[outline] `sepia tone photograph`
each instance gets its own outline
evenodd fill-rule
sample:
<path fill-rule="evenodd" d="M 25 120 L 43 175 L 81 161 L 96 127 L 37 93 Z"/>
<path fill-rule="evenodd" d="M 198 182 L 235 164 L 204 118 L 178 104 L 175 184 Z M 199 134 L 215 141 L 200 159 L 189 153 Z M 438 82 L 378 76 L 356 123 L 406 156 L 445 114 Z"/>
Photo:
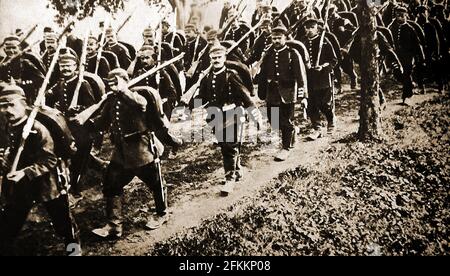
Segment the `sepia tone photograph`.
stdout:
<path fill-rule="evenodd" d="M 188 258 L 175 265 L 177 271 L 274 271 L 270 256 L 450 256 L 450 133 L 450 6 L 446 0 L 0 0 L 0 256 L 113 256 L 250 257 L 244 261 L 202 262 Z"/>

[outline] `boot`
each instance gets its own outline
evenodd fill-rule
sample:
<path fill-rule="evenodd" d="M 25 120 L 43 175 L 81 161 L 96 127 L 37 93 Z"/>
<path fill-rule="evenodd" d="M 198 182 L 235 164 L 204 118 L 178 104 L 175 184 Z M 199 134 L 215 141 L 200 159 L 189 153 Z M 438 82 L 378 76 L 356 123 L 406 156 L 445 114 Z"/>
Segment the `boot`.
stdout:
<path fill-rule="evenodd" d="M 221 189 L 221 195 L 223 196 L 227 196 L 234 191 L 235 181 L 231 180 L 227 180 L 225 183 L 225 184 Z"/>
<path fill-rule="evenodd" d="M 274 160 L 279 162 L 284 161 L 289 157 L 289 150 L 286 149 L 282 149 L 276 156 Z"/>
<path fill-rule="evenodd" d="M 170 217 L 170 215 L 166 212 L 165 214 L 161 215 L 155 214 L 154 216 L 150 217 L 145 226 L 148 230 L 155 230 L 161 227 L 163 224 L 167 223 Z"/>
<path fill-rule="evenodd" d="M 92 232 L 96 235 L 102 238 L 109 238 L 116 239 L 121 237 L 123 233 L 122 224 L 122 206 L 121 197 L 117 196 L 116 197 L 106 198 L 106 207 L 107 217 L 109 221 L 107 225 L 102 228 L 94 229 Z"/>

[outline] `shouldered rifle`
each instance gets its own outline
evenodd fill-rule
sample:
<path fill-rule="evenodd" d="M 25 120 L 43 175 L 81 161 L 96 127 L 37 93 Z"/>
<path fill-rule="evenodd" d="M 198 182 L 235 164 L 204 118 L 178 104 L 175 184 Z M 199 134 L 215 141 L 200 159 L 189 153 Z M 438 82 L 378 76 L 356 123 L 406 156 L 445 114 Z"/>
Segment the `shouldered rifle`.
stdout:
<path fill-rule="evenodd" d="M 119 26 L 117 29 L 116 33 L 119 33 L 130 20 L 135 12 L 137 8 L 136 6 L 131 13 L 127 17 Z"/>
<path fill-rule="evenodd" d="M 10 173 L 13 173 L 17 171 L 17 167 L 21 157 L 21 155 L 24 149 L 25 143 L 31 132 L 40 106 L 43 104 L 47 87 L 50 81 L 51 76 L 58 60 L 61 48 L 63 43 L 59 43 L 58 47 L 53 58 L 46 76 L 41 86 L 34 104 L 31 112 L 27 120 L 23 130 L 21 139 L 20 144 L 13 162 Z"/>
<path fill-rule="evenodd" d="M 156 142 L 156 136 L 154 132 L 151 132 L 150 137 L 150 144 L 151 150 L 154 156 L 154 161 L 156 169 L 157 176 L 159 187 L 161 191 L 161 196 L 164 203 L 167 208 L 167 196 L 165 186 L 163 180 L 161 165 L 160 155 L 159 154 Z"/>
<path fill-rule="evenodd" d="M 24 42 L 32 35 L 39 25 L 40 24 L 35 24 L 20 40 L 19 45 L 20 45 Z M 5 42 L 2 42 L 0 46 L 0 48 L 4 46 Z"/>
<path fill-rule="evenodd" d="M 190 104 L 189 103 L 196 93 L 200 86 L 201 82 L 209 73 L 212 68 L 211 64 L 206 70 L 201 73 L 199 78 L 197 82 L 182 96 L 181 101 L 186 104 Z M 227 49 L 226 53 L 227 55 L 240 45 L 248 36 L 262 24 L 263 20 L 262 18 L 258 23 L 254 26 L 244 35 L 236 42 L 229 48 Z"/>
<path fill-rule="evenodd" d="M 324 4 L 326 9 L 325 12 L 324 24 L 322 33 L 320 39 L 318 53 L 316 62 L 315 67 L 318 67 L 319 65 L 320 60 L 324 42 L 326 31 L 327 26 L 328 22 L 329 7 L 330 1 L 328 0 L 326 0 L 326 3 Z"/>
<path fill-rule="evenodd" d="M 205 51 L 208 49 L 208 45 L 206 45 L 199 53 L 196 60 L 194 61 L 195 56 L 195 52 L 194 51 L 194 56 L 193 61 L 190 68 L 189 69 L 186 74 L 188 76 L 193 76 L 200 62 L 200 58 L 204 55 Z"/>
<path fill-rule="evenodd" d="M 98 52 L 97 54 L 96 61 L 95 69 L 94 74 L 97 75 L 99 67 L 99 66 L 102 56 L 103 49 L 105 45 L 107 24 L 105 24 L 101 35 Z M 108 17 L 105 21 L 105 23 L 107 23 L 108 19 Z"/>
<path fill-rule="evenodd" d="M 72 100 L 70 104 L 69 109 L 73 109 L 77 107 L 78 103 L 79 94 L 82 84 L 84 80 L 84 76 L 86 63 L 87 53 L 87 47 L 89 35 L 89 31 L 87 31 L 83 45 L 82 54 L 80 59 L 79 70 L 79 75 L 77 85 L 74 92 Z"/>
<path fill-rule="evenodd" d="M 84 125 L 93 115 L 97 111 L 101 108 L 109 96 L 113 94 L 112 92 L 108 92 L 108 93 L 104 95 L 101 101 L 89 107 L 83 111 L 76 115 L 74 119 L 80 123 L 80 125 Z M 162 69 L 180 60 L 185 56 L 184 52 L 176 57 L 170 60 L 165 62 L 158 66 L 135 78 L 128 82 L 127 86 L 130 88 L 138 83 L 144 79 L 156 73 Z"/>
<path fill-rule="evenodd" d="M 222 30 L 219 31 L 218 36 L 219 40 L 225 39 L 224 38 L 225 36 L 228 31 L 231 27 L 235 20 L 236 20 L 240 17 L 247 7 L 247 5 L 245 5 L 243 9 L 237 14 L 229 20 Z"/>

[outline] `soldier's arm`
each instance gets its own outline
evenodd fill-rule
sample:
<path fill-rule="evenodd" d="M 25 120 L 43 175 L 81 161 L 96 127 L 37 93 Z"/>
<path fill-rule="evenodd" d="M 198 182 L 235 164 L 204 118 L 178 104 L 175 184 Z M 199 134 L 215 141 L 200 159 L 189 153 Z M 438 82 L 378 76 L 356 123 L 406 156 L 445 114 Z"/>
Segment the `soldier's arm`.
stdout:
<path fill-rule="evenodd" d="M 267 67 L 268 65 L 266 61 L 269 54 L 267 55 L 266 55 L 261 65 L 261 69 L 258 80 L 258 96 L 261 100 L 265 100 L 267 96 L 267 86 L 268 82 L 267 77 Z"/>
<path fill-rule="evenodd" d="M 232 92 L 236 98 L 237 98 L 242 102 L 244 107 L 246 108 L 251 107 L 256 105 L 250 97 L 250 93 L 243 83 L 242 79 L 236 74 L 232 73 L 229 80 L 230 82 Z"/>
<path fill-rule="evenodd" d="M 56 167 L 57 163 L 57 158 L 54 152 L 54 142 L 51 136 L 49 131 L 43 126 L 37 122 L 34 127 L 37 133 L 35 134 L 36 136 L 34 137 L 37 142 L 36 149 L 35 147 L 37 159 L 35 163 L 23 169 L 25 174 L 30 181 L 45 174 L 49 172 Z"/>
<path fill-rule="evenodd" d="M 92 87 L 91 87 L 89 83 L 85 80 L 85 82 L 84 80 L 80 89 L 79 104 L 84 107 L 86 108 L 94 104 L 95 104 L 95 98 L 93 95 Z"/>
<path fill-rule="evenodd" d="M 162 70 L 161 72 L 161 76 L 160 91 L 162 90 L 166 92 L 168 96 L 168 99 L 172 101 L 176 101 L 177 99 L 177 93 L 174 85 L 169 75 L 166 71 Z"/>
<path fill-rule="evenodd" d="M 328 43 L 324 43 L 323 47 L 322 56 L 324 58 L 321 58 L 322 64 L 328 63 L 328 67 L 327 65 L 326 68 L 322 68 L 329 71 L 330 72 L 332 71 L 335 66 L 336 66 L 338 61 L 336 55 L 332 46 Z"/>
<path fill-rule="evenodd" d="M 303 60 L 301 55 L 300 54 L 297 50 L 293 49 L 292 61 L 291 62 L 291 67 L 293 71 L 293 75 L 295 76 L 298 88 L 297 95 L 303 98 L 307 98 L 307 94 L 304 88 L 306 83 L 306 72 L 304 71 L 306 68 Z"/>

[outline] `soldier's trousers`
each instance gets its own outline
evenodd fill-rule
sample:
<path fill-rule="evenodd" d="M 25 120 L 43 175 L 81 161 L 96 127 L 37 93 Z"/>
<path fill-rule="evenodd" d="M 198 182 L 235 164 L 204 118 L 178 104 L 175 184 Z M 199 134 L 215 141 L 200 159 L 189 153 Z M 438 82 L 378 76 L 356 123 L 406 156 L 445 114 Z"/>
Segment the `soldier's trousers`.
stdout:
<path fill-rule="evenodd" d="M 144 182 L 149 187 L 153 194 L 156 206 L 156 210 L 159 215 L 164 215 L 166 210 L 166 203 L 163 198 L 162 183 L 159 182 L 157 168 L 154 162 L 138 168 L 128 169 L 124 168 L 122 165 L 115 162 L 111 162 L 108 167 L 104 178 L 103 189 L 103 193 L 106 198 L 111 198 L 121 196 L 123 195 L 123 188 L 136 176 Z"/>
<path fill-rule="evenodd" d="M 20 232 L 27 218 L 29 213 L 33 206 L 33 202 L 24 200 L 20 202 L 8 203 L 0 217 L 0 255 L 5 254 L 14 254 L 7 251 L 12 249 L 12 245 Z M 60 196 L 59 198 L 43 203 L 44 206 L 50 217 L 56 233 L 65 239 L 66 245 L 73 243 L 79 244 L 79 231 L 69 207 L 67 196 Z"/>
<path fill-rule="evenodd" d="M 333 88 L 328 88 L 315 90 L 310 88 L 308 102 L 308 111 L 311 121 L 313 129 L 318 130 L 321 128 L 321 111 L 325 116 L 328 123 L 328 127 L 335 127 L 335 110 L 334 101 Z"/>
<path fill-rule="evenodd" d="M 75 194 L 79 194 L 81 192 L 80 179 L 83 173 L 86 171 L 88 162 L 90 159 L 90 154 L 92 147 L 92 143 L 87 145 L 77 146 L 77 151 L 73 157 L 72 157 L 70 169 L 70 183 L 71 189 Z"/>
<path fill-rule="evenodd" d="M 227 180 L 232 180 L 235 176 L 235 174 L 239 172 L 241 169 L 240 159 L 239 157 L 240 153 L 239 148 L 239 143 L 220 142 L 219 145 L 223 158 L 223 163 L 225 172 L 225 176 Z"/>
<path fill-rule="evenodd" d="M 412 77 L 413 65 L 413 58 L 411 57 L 401 57 L 399 56 L 403 69 L 402 82 L 403 88 L 402 99 L 404 99 L 409 98 L 413 96 L 413 81 Z"/>
<path fill-rule="evenodd" d="M 295 105 L 294 103 L 284 104 L 282 103 L 278 105 L 274 105 L 268 104 L 267 109 L 268 107 L 268 116 L 269 122 L 277 118 L 273 118 L 273 108 L 278 108 L 279 110 L 278 115 L 279 113 L 279 124 L 281 132 L 282 144 L 283 149 L 289 150 L 293 145 L 295 133 L 294 117 Z"/>
<path fill-rule="evenodd" d="M 341 65 L 341 67 L 344 73 L 346 73 L 350 78 L 352 84 L 354 84 L 356 80 L 356 73 L 354 69 L 354 63 L 352 59 L 349 54 L 344 54 L 343 57 Z"/>

